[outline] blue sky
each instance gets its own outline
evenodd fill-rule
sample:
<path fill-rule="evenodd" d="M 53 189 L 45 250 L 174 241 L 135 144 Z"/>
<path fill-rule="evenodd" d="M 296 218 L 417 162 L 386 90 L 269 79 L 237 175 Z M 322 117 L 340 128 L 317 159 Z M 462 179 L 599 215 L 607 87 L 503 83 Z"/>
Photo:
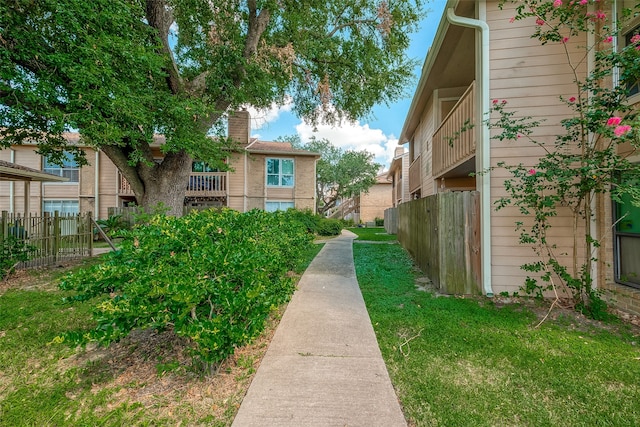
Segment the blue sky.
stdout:
<path fill-rule="evenodd" d="M 397 144 L 397 139 L 400 133 L 413 96 L 414 91 L 420 76 L 420 70 L 433 39 L 445 5 L 447 0 L 431 0 L 427 5 L 428 13 L 421 23 L 419 31 L 413 34 L 412 41 L 408 53 L 410 57 L 416 58 L 419 64 L 416 68 L 414 82 L 406 88 L 406 97 L 389 106 L 383 105 L 378 106 L 373 109 L 373 118 L 340 127 L 319 126 L 316 133 L 311 127 L 289 112 L 287 107 L 261 112 L 252 111 L 252 136 L 268 141 L 273 140 L 281 136 L 298 134 L 305 143 L 312 135 L 330 140 L 334 145 L 346 149 L 366 150 L 374 154 L 377 162 L 388 168 Z"/>

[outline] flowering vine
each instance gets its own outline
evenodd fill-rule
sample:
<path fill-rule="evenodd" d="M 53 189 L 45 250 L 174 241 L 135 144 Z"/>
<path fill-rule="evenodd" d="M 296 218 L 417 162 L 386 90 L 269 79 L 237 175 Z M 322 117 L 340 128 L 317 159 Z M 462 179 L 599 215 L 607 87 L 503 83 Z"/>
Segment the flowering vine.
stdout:
<path fill-rule="evenodd" d="M 566 292 L 573 306 L 594 317 L 604 316 L 606 306 L 600 297 L 597 284 L 592 272 L 597 259 L 597 249 L 601 243 L 592 232 L 595 202 L 606 195 L 619 202 L 623 194 L 629 194 L 640 206 L 640 190 L 635 184 L 640 184 L 640 166 L 629 161 L 617 148 L 624 143 L 640 149 L 640 121 L 637 109 L 628 102 L 629 88 L 640 80 L 640 35 L 631 36 L 629 45 L 617 50 L 612 48 L 616 27 L 598 0 L 559 0 L 547 1 L 525 0 L 502 0 L 516 5 L 516 13 L 511 22 L 528 19 L 532 22 L 533 36 L 543 44 L 558 43 L 563 46 L 567 57 L 567 64 L 574 76 L 575 92 L 559 97 L 572 113 L 560 122 L 563 130 L 552 142 L 534 138 L 533 130 L 540 125 L 540 121 L 518 115 L 508 108 L 507 100 L 493 100 L 490 127 L 499 130 L 495 138 L 501 141 L 527 141 L 543 148 L 543 154 L 534 165 L 498 163 L 512 174 L 504 183 L 508 195 L 496 201 L 498 209 L 515 205 L 526 218 L 516 223 L 520 243 L 531 246 L 536 254 L 535 260 L 521 267 L 532 274 L 526 279 L 523 289 L 538 296 L 552 290 L 556 296 L 554 304 L 559 303 L 562 292 Z M 552 220 L 562 211 L 567 211 L 573 219 L 573 253 L 562 253 L 553 241 Z M 587 75 L 582 71 L 589 54 L 593 54 L 591 72 Z M 576 62 L 575 55 L 581 48 L 584 56 Z M 623 19 L 632 15 L 633 11 L 625 11 L 620 14 Z M 586 40 L 595 40 L 591 46 L 584 46 Z M 574 39 L 581 42 L 568 45 Z M 640 12 L 640 4 L 635 12 Z"/>

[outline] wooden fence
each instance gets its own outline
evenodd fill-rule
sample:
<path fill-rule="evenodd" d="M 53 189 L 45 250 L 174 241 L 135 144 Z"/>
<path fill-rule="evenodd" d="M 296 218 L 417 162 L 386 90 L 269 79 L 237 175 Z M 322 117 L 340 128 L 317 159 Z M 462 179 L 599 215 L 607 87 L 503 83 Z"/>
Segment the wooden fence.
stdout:
<path fill-rule="evenodd" d="M 480 232 L 479 209 L 479 192 L 450 192 L 438 194 L 398 205 L 398 240 L 411 255 L 418 266 L 432 281 L 442 293 L 453 294 L 481 294 Z"/>
<path fill-rule="evenodd" d="M 68 215 L 60 215 L 56 212 L 53 216 L 45 212 L 42 216 L 26 216 L 16 215 L 3 211 L 0 218 L 0 243 L 10 236 L 22 239 L 31 249 L 29 253 L 29 261 L 18 264 L 18 268 L 38 267 L 50 265 L 65 260 L 91 256 L 93 248 L 93 229 L 91 213 Z"/>
<path fill-rule="evenodd" d="M 389 208 L 384 211 L 384 225 L 385 231 L 389 234 L 397 234 L 398 230 L 398 208 Z"/>

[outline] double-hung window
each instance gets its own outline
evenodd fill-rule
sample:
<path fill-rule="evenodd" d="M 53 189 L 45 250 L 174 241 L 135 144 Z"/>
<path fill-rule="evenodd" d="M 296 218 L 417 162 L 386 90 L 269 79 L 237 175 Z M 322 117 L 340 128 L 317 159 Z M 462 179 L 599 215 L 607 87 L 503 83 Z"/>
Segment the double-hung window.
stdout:
<path fill-rule="evenodd" d="M 79 168 L 77 162 L 75 162 L 71 153 L 65 151 L 63 160 L 62 165 L 57 164 L 50 162 L 45 156 L 44 160 L 43 171 L 50 174 L 69 178 L 69 182 L 75 183 L 79 182 Z"/>
<path fill-rule="evenodd" d="M 267 158 L 266 161 L 267 186 L 284 187 L 294 187 L 294 159 L 271 158 Z"/>

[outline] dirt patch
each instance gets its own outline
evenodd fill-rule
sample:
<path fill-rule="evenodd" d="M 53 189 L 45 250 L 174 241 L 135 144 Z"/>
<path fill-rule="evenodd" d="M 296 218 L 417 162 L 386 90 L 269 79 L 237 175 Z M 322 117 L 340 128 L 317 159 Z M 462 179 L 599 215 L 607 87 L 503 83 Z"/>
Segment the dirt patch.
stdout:
<path fill-rule="evenodd" d="M 471 296 L 463 296 L 463 298 L 471 298 L 476 299 L 482 303 L 486 302 L 494 304 L 498 308 L 506 306 L 520 306 L 529 310 L 535 314 L 539 322 L 543 320 L 558 323 L 566 324 L 569 329 L 585 330 L 601 329 L 616 333 L 623 327 L 628 328 L 633 335 L 640 337 L 640 316 L 625 312 L 611 307 L 609 311 L 615 318 L 620 320 L 621 324 L 616 322 L 604 322 L 591 319 L 570 308 L 568 302 L 557 304 L 550 311 L 552 300 L 545 300 L 541 301 L 533 298 L 521 297 L 511 297 L 495 296 L 491 298 Z M 416 289 L 433 294 L 436 297 L 451 297 L 451 295 L 441 294 L 438 287 L 426 276 L 420 274 L 415 280 Z"/>
<path fill-rule="evenodd" d="M 74 368 L 81 369 L 81 381 L 92 381 L 91 391 L 94 395 L 106 391 L 111 392 L 111 398 L 101 410 L 106 413 L 124 404 L 139 404 L 146 409 L 153 408 L 155 418 L 178 422 L 187 417 L 194 421 L 206 418 L 220 420 L 230 424 L 256 372 L 274 334 L 280 317 L 279 313 L 270 320 L 264 333 L 252 344 L 239 348 L 214 372 L 205 373 L 194 368 L 192 360 L 188 352 L 188 342 L 169 331 L 138 330 L 133 332 L 125 339 L 108 347 L 91 346 L 69 358 L 60 361 L 58 366 L 61 372 Z M 70 395 L 71 400 L 77 396 Z"/>

